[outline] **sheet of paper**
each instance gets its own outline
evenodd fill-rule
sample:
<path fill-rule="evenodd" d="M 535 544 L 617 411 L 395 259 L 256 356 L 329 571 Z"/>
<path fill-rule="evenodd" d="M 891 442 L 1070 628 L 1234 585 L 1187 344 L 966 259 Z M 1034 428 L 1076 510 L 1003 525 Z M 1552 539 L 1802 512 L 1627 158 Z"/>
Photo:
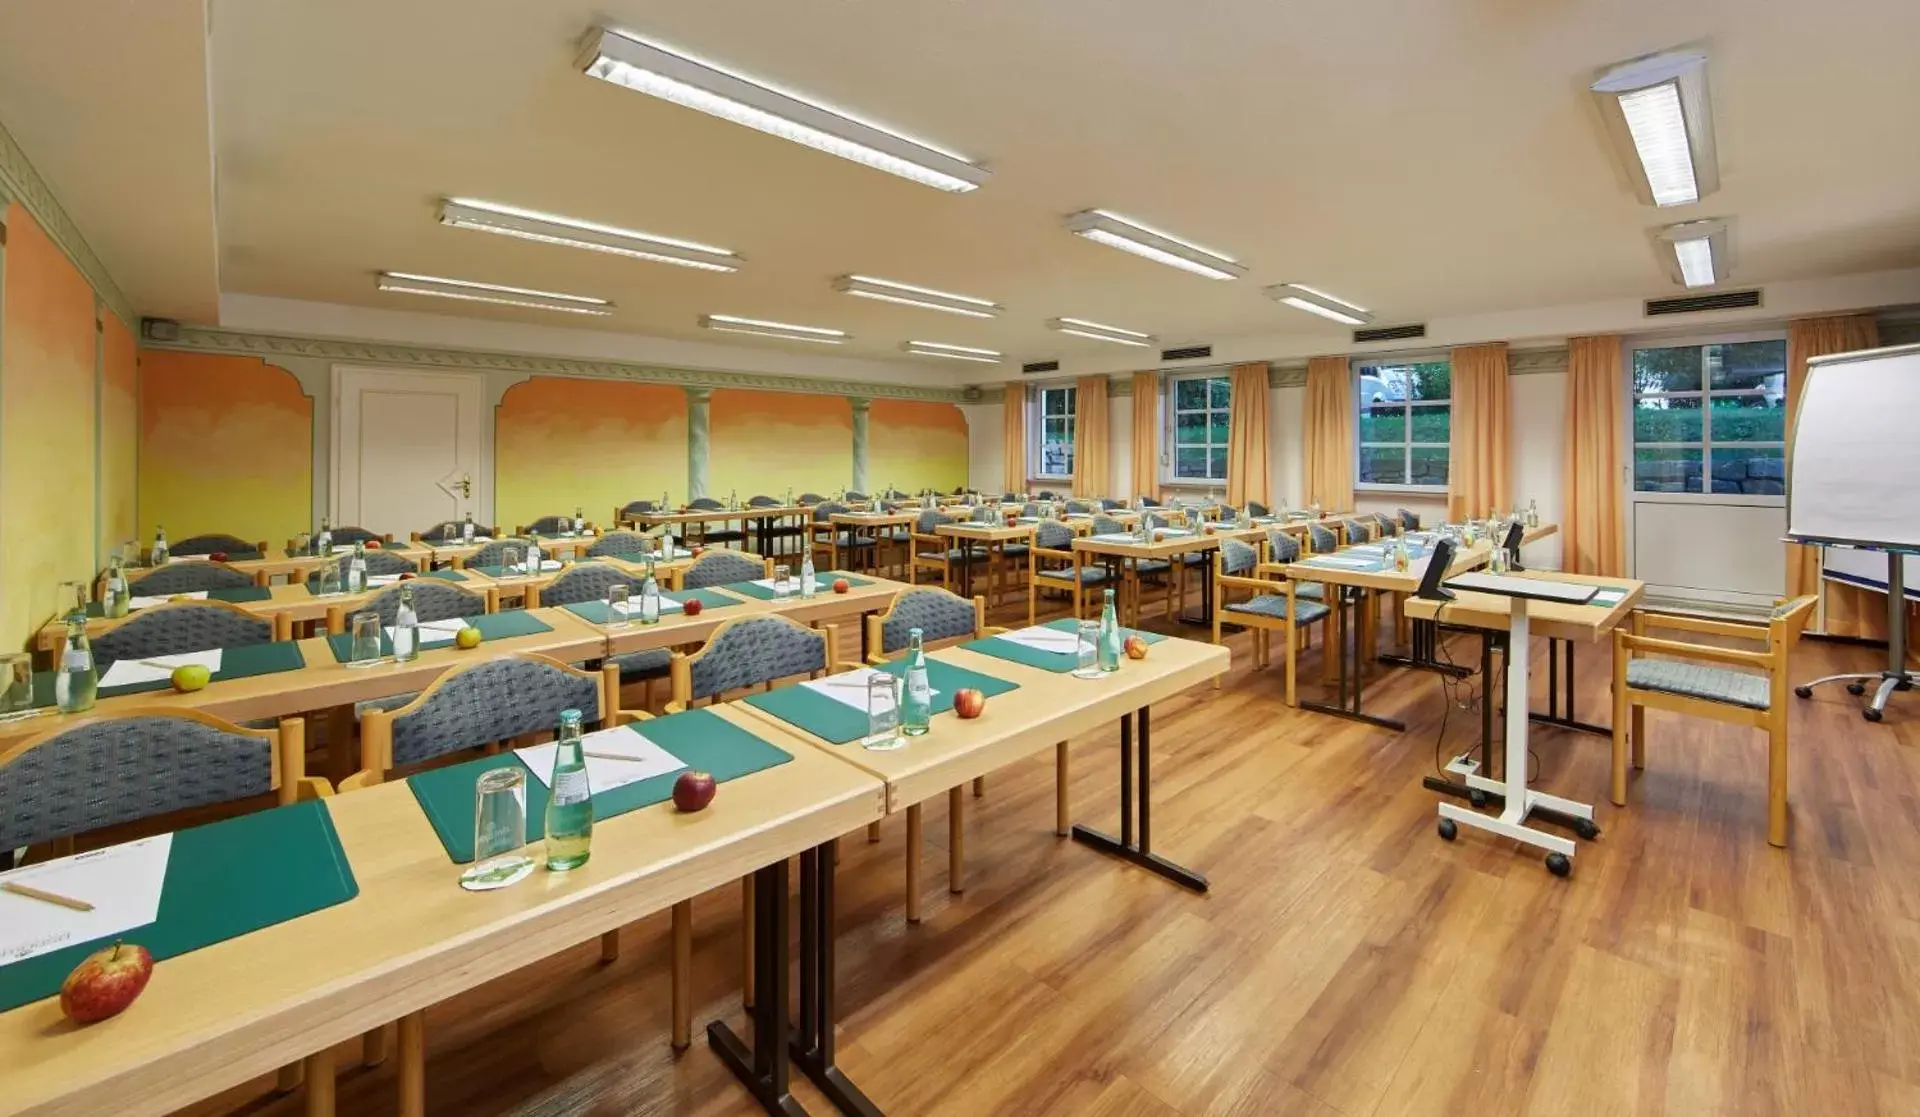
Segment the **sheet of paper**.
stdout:
<path fill-rule="evenodd" d="M 331 546 L 331 553 L 336 555 L 353 552 L 356 548 L 356 544 L 335 544 Z"/>
<path fill-rule="evenodd" d="M 628 620 L 638 622 L 642 613 L 641 602 L 637 593 L 628 599 L 623 611 L 609 608 L 610 618 L 617 619 L 623 615 Z M 659 604 L 661 614 L 665 615 L 685 611 L 682 603 L 662 595 Z"/>
<path fill-rule="evenodd" d="M 1078 637 L 1076 631 L 1066 631 L 1042 627 L 1033 627 L 997 634 L 997 638 L 1038 650 L 1072 655 L 1078 652 Z"/>
<path fill-rule="evenodd" d="M 401 575 L 397 574 L 369 575 L 366 580 L 369 586 L 383 586 L 395 584 L 401 580 Z"/>
<path fill-rule="evenodd" d="M 129 598 L 129 611 L 136 611 L 168 603 L 176 598 L 184 598 L 192 600 L 205 600 L 208 596 L 208 591 L 203 590 L 163 596 L 134 596 Z"/>
<path fill-rule="evenodd" d="M 802 586 L 798 575 L 789 577 L 785 584 L 788 594 L 798 595 Z M 778 592 L 782 585 L 774 579 L 756 579 L 750 583 Z M 831 583 L 816 576 L 814 584 L 816 591 L 831 589 Z"/>
<path fill-rule="evenodd" d="M 891 674 L 872 668 L 862 668 L 855 671 L 846 672 L 823 679 L 806 681 L 799 685 L 857 710 L 864 712 L 868 710 L 868 693 L 869 681 L 874 678 L 895 679 Z M 933 689 L 930 693 L 937 695 L 939 691 Z"/>
<path fill-rule="evenodd" d="M 1192 530 L 1173 528 L 1155 528 L 1155 535 L 1162 538 L 1174 538 L 1191 536 L 1195 534 Z"/>
<path fill-rule="evenodd" d="M 1303 565 L 1362 570 L 1372 570 L 1380 565 L 1379 559 L 1358 557 L 1350 558 L 1337 555 L 1322 555 L 1303 560 Z"/>
<path fill-rule="evenodd" d="M 210 672 L 218 673 L 224 653 L 219 648 L 201 651 L 169 655 L 117 660 L 100 676 L 98 683 L 101 688 L 168 680 L 176 667 L 192 664 L 206 666 Z"/>
<path fill-rule="evenodd" d="M 1122 543 L 1138 542 L 1138 537 L 1130 533 L 1103 533 L 1090 536 L 1090 540 L 1096 541 Z"/>
<path fill-rule="evenodd" d="M 422 647 L 442 646 L 452 642 L 459 631 L 468 625 L 464 618 L 419 622 L 419 639 Z M 394 626 L 388 626 L 385 631 L 390 644 L 395 634 Z"/>
<path fill-rule="evenodd" d="M 77 911 L 53 903 L 0 890 L 0 965 L 20 961 L 76 943 L 121 934 L 155 922 L 170 853 L 172 834 L 165 834 L 0 873 L 0 881 L 28 886 L 94 905 L 91 911 Z"/>
<path fill-rule="evenodd" d="M 209 555 L 186 555 L 184 556 L 169 556 L 168 561 L 168 565 L 186 562 L 202 562 L 211 560 Z"/>
<path fill-rule="evenodd" d="M 624 726 L 583 734 L 582 743 L 585 752 L 617 755 L 623 759 L 606 759 L 589 755 L 585 760 L 590 790 L 597 793 L 686 768 L 686 764 L 647 738 L 636 727 Z M 557 744 L 549 743 L 515 750 L 516 755 L 542 785 L 550 784 Z"/>

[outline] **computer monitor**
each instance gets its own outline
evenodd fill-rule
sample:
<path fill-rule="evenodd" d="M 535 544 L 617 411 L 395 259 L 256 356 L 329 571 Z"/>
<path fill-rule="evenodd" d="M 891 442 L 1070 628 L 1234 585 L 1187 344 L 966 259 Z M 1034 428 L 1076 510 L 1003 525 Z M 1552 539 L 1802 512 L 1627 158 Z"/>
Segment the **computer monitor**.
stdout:
<path fill-rule="evenodd" d="M 1508 553 L 1508 568 L 1512 571 L 1520 571 L 1525 570 L 1520 561 L 1524 527 L 1521 521 L 1515 520 L 1510 526 L 1505 539 L 1501 545 Z"/>
<path fill-rule="evenodd" d="M 1434 600 L 1452 600 L 1455 596 L 1452 591 L 1442 588 L 1441 584 L 1446 576 L 1453 558 L 1454 546 L 1450 540 L 1442 537 L 1435 540 L 1420 586 L 1416 592 L 1418 598 Z"/>

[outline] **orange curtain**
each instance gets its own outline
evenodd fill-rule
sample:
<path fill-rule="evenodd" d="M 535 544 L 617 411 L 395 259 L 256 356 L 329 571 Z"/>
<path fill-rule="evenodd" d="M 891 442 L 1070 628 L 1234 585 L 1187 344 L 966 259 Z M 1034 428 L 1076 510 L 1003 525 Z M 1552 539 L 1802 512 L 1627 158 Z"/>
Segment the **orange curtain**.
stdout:
<path fill-rule="evenodd" d="M 1508 347 L 1504 342 L 1453 349 L 1451 355 L 1451 430 L 1448 514 L 1452 522 L 1510 509 L 1510 400 Z"/>
<path fill-rule="evenodd" d="M 1341 355 L 1309 359 L 1304 410 L 1304 474 L 1306 491 L 1301 501 L 1302 507 L 1317 502 L 1327 511 L 1350 511 L 1354 500 L 1355 429 L 1356 421 L 1352 391 L 1352 375 L 1348 358 Z"/>
<path fill-rule="evenodd" d="M 1877 325 L 1872 315 L 1850 315 L 1792 321 L 1788 328 L 1785 397 L 1787 431 L 1793 431 L 1801 389 L 1806 378 L 1809 358 L 1876 347 L 1879 343 Z M 1826 632 L 1831 635 L 1886 640 L 1886 595 L 1856 586 L 1827 582 L 1824 587 Z M 1803 545 L 1787 544 L 1786 595 L 1793 596 L 1823 592 L 1817 549 Z"/>
<path fill-rule="evenodd" d="M 1270 504 L 1269 487 L 1268 367 L 1264 362 L 1238 365 L 1232 370 L 1228 456 L 1228 503 L 1240 508 L 1250 501 Z"/>
<path fill-rule="evenodd" d="M 1562 568 L 1569 572 L 1618 577 L 1626 574 L 1625 533 L 1625 491 L 1628 483 L 1622 466 L 1626 391 L 1621 339 L 1617 336 L 1603 336 L 1570 338 L 1564 444 L 1564 490 L 1562 534 Z"/>
<path fill-rule="evenodd" d="M 1026 385 L 1016 382 L 1005 385 L 1003 430 L 1004 492 L 1021 493 L 1027 491 Z"/>
<path fill-rule="evenodd" d="M 1111 483 L 1108 393 L 1108 377 L 1099 375 L 1079 378 L 1077 382 L 1073 492 L 1078 497 L 1104 497 Z"/>
<path fill-rule="evenodd" d="M 1131 492 L 1116 495 L 1130 501 L 1139 497 L 1158 498 L 1160 407 L 1158 373 L 1141 371 L 1132 377 L 1132 427 Z"/>

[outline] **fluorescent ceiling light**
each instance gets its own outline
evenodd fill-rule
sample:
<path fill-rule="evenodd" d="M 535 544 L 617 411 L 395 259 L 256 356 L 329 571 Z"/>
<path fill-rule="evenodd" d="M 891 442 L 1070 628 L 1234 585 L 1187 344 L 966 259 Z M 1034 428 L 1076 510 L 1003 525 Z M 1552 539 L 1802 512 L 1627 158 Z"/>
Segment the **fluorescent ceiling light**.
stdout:
<path fill-rule="evenodd" d="M 1138 347 L 1149 347 L 1154 339 L 1152 335 L 1075 318 L 1063 317 L 1047 320 L 1048 328 L 1065 334 Z"/>
<path fill-rule="evenodd" d="M 1719 184 L 1716 151 L 1706 79 L 1706 53 L 1696 50 L 1676 50 L 1641 58 L 1610 68 L 1592 85 L 1611 134 L 1642 200 L 1660 207 L 1690 204 L 1715 191 Z"/>
<path fill-rule="evenodd" d="M 455 198 L 442 201 L 440 220 L 445 225 L 635 258 L 721 272 L 736 272 L 743 260 L 727 249 L 482 201 Z"/>
<path fill-rule="evenodd" d="M 833 285 L 836 290 L 859 297 L 919 307 L 979 318 L 993 318 L 1004 309 L 991 301 L 867 276 L 848 275 L 835 278 Z"/>
<path fill-rule="evenodd" d="M 1283 283 L 1264 289 L 1268 296 L 1286 305 L 1351 326 L 1360 326 L 1372 321 L 1373 315 L 1366 309 L 1304 284 L 1294 283 Z"/>
<path fill-rule="evenodd" d="M 1064 220 L 1068 230 L 1087 239 L 1212 279 L 1229 280 L 1245 275 L 1247 268 L 1231 258 L 1104 210 L 1094 209 L 1072 214 Z"/>
<path fill-rule="evenodd" d="M 916 355 L 997 364 L 1001 362 L 1002 353 L 994 350 L 924 341 L 908 341 L 901 344 L 901 350 Z"/>
<path fill-rule="evenodd" d="M 614 305 L 606 300 L 584 296 L 406 273 L 380 272 L 377 276 L 377 290 L 600 316 L 610 315 Z"/>
<path fill-rule="evenodd" d="M 1689 288 L 1708 287 L 1724 281 L 1728 274 L 1727 237 L 1729 226 L 1725 220 L 1714 219 L 1682 223 L 1664 228 L 1656 234 L 1664 248 L 1665 262 L 1669 273 L 1676 281 Z"/>
<path fill-rule="evenodd" d="M 718 314 L 702 315 L 699 320 L 700 327 L 720 332 L 739 333 L 793 340 L 829 344 L 840 344 L 850 337 L 845 331 Z"/>
<path fill-rule="evenodd" d="M 949 192 L 969 192 L 986 182 L 991 173 L 960 156 L 733 73 L 713 65 L 603 27 L 588 32 L 579 60 L 585 74 Z"/>

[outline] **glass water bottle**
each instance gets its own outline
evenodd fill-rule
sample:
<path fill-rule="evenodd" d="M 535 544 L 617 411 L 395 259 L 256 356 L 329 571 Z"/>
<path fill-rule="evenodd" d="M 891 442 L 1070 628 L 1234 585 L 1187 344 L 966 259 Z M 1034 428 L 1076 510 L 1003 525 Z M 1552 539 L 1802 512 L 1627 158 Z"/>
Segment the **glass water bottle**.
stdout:
<path fill-rule="evenodd" d="M 561 711 L 553 770 L 549 782 L 549 795 L 544 819 L 546 866 L 551 871 L 567 871 L 584 865 L 589 859 L 593 818 L 591 792 L 582 743 L 582 713 L 577 708 Z"/>
<path fill-rule="evenodd" d="M 67 619 L 66 646 L 61 657 L 60 668 L 55 680 L 55 696 L 58 709 L 63 713 L 78 713 L 92 708 L 95 703 L 97 688 L 97 675 L 86 631 L 85 615 L 76 610 Z"/>
<path fill-rule="evenodd" d="M 931 707 L 931 690 L 921 628 L 912 628 L 909 633 L 909 643 L 901 719 L 901 731 L 909 736 L 926 735 L 930 729 Z"/>
<path fill-rule="evenodd" d="M 1114 672 L 1118 670 L 1122 648 L 1122 632 L 1117 617 L 1114 592 L 1111 588 L 1105 590 L 1099 630 L 1098 659 L 1099 669 L 1104 672 Z"/>

